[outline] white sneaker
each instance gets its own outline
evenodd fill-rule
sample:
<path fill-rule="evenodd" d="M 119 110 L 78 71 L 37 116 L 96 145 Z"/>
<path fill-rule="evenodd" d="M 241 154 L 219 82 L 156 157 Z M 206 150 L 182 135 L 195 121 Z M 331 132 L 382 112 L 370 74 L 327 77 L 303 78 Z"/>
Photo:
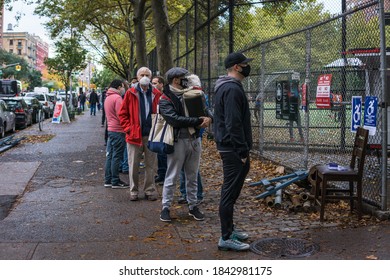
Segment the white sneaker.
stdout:
<path fill-rule="evenodd" d="M 249 249 L 250 247 L 250 245 L 246 243 L 244 243 L 235 239 L 230 238 L 227 240 L 223 240 L 221 236 L 218 243 L 218 249 L 221 250 L 226 251 L 230 250 L 237 251 L 245 251 Z"/>

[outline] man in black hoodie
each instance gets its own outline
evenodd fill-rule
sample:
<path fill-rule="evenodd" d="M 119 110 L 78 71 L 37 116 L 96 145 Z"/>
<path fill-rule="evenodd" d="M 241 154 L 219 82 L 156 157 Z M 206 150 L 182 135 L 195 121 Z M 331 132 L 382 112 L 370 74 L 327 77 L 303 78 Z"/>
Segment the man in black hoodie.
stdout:
<path fill-rule="evenodd" d="M 245 178 L 249 171 L 250 165 L 249 156 L 249 152 L 252 147 L 252 138 L 249 105 L 241 81 L 250 74 L 250 66 L 248 63 L 253 60 L 240 53 L 230 53 L 225 60 L 225 67 L 227 70 L 227 76 L 220 77 L 216 82 L 215 91 L 214 126 L 214 135 L 218 151 L 219 151 L 223 164 L 224 181 L 222 187 L 219 208 L 222 235 L 219 240 L 218 247 L 221 250 L 228 250 L 243 251 L 249 249 L 249 244 L 241 242 L 249 238 L 248 234 L 240 231 L 234 227 L 233 219 L 234 205 L 240 194 Z"/>

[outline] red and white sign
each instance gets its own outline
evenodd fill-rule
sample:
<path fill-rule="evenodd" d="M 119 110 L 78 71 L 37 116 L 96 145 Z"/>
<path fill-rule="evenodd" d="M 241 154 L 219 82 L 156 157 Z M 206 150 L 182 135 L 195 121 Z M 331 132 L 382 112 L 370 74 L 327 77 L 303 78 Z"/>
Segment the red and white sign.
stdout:
<path fill-rule="evenodd" d="M 56 103 L 53 114 L 52 123 L 60 123 L 61 121 L 66 122 L 70 122 L 70 121 L 66 106 L 65 107 L 65 102 L 61 101 L 63 102 L 56 102 Z"/>
<path fill-rule="evenodd" d="M 61 114 L 63 106 L 62 102 L 57 102 L 60 104 L 56 104 L 53 115 L 54 118 L 57 118 L 61 116 Z"/>
<path fill-rule="evenodd" d="M 317 108 L 329 108 L 331 107 L 331 103 L 330 92 L 331 84 L 332 74 L 324 74 L 319 76 L 318 81 L 316 95 L 316 104 Z"/>

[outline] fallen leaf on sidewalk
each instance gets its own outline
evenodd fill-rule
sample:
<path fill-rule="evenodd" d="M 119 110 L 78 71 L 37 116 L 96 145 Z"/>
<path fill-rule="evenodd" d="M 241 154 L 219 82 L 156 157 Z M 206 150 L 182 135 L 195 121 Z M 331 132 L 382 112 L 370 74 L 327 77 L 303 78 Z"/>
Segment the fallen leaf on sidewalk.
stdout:
<path fill-rule="evenodd" d="M 365 257 L 367 258 L 366 259 L 376 260 L 379 258 L 374 255 L 370 255 Z"/>

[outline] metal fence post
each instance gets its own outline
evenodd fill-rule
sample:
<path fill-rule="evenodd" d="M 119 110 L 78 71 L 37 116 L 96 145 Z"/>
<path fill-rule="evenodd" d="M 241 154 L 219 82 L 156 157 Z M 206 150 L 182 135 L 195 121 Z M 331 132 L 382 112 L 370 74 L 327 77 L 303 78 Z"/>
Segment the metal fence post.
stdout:
<path fill-rule="evenodd" d="M 304 112 L 305 120 L 305 131 L 304 156 L 304 169 L 308 169 L 309 146 L 309 126 L 310 118 L 309 114 L 310 110 L 310 85 L 311 79 L 310 81 L 311 69 L 311 31 L 310 29 L 306 31 L 306 54 L 305 58 L 306 62 L 305 71 L 306 96 L 306 111 Z"/>
<path fill-rule="evenodd" d="M 381 181 L 382 189 L 381 198 L 382 202 L 381 204 L 382 210 L 387 210 L 388 201 L 389 199 L 387 196 L 388 192 L 387 179 L 387 145 L 388 141 L 387 136 L 387 127 L 388 123 L 387 114 L 387 110 L 389 97 L 389 93 L 387 92 L 386 73 L 387 69 L 386 60 L 386 47 L 385 28 L 384 5 L 384 0 L 379 0 L 379 13 L 380 35 L 380 69 L 382 92 L 382 130 L 382 167 L 381 165 L 382 172 L 382 176 Z"/>
<path fill-rule="evenodd" d="M 260 156 L 263 156 L 264 146 L 264 108 L 265 94 L 264 90 L 265 76 L 265 52 L 266 46 L 264 43 L 261 47 L 261 58 L 260 79 L 260 84 L 259 86 L 260 90 L 259 95 L 260 99 L 259 118 L 259 152 Z"/>

